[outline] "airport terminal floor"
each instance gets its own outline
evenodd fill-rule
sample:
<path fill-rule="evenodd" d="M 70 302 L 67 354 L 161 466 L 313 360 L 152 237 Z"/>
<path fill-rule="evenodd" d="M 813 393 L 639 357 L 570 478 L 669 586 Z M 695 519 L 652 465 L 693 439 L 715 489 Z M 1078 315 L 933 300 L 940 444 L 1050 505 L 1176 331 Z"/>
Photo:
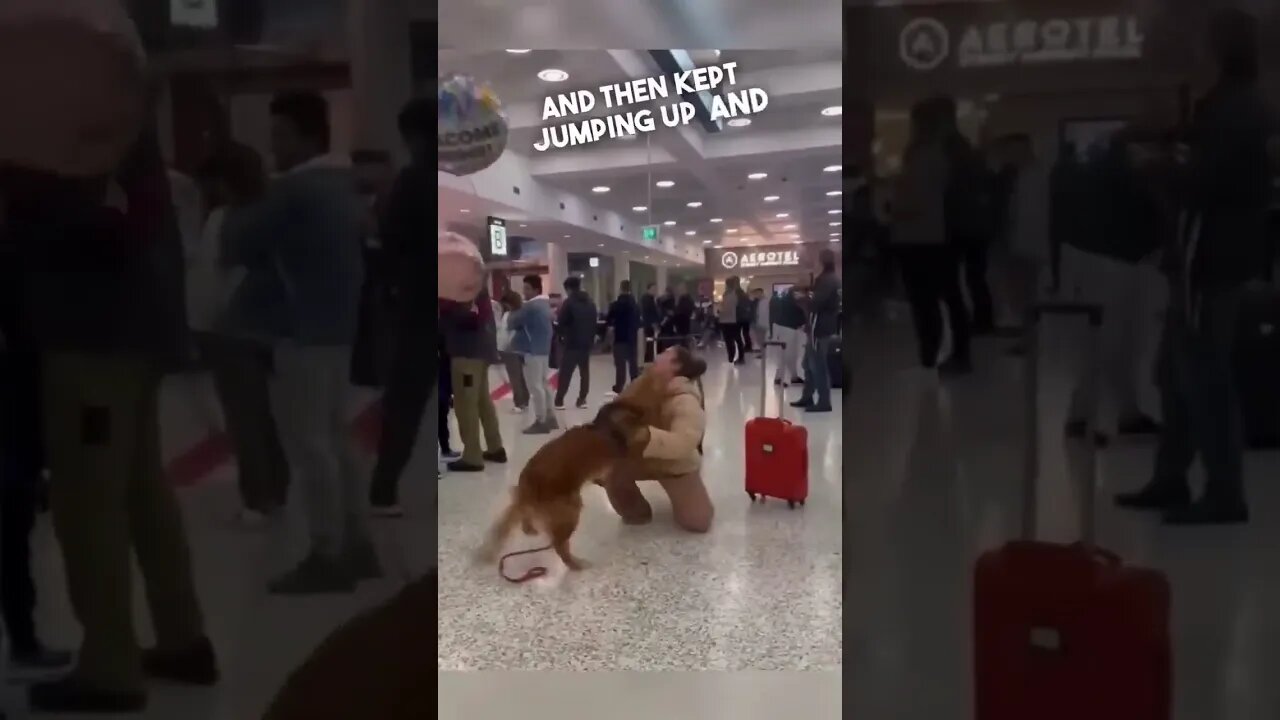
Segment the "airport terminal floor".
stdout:
<path fill-rule="evenodd" d="M 478 475 L 448 474 L 440 481 L 439 717 L 570 717 L 554 711 L 600 700 L 618 720 L 660 717 L 755 720 L 798 714 L 819 720 L 838 717 L 842 690 L 845 716 L 902 720 L 968 720 L 971 716 L 971 571 L 977 554 L 1017 534 L 1019 526 L 1022 406 L 1018 359 L 1006 357 L 1004 341 L 983 340 L 975 348 L 975 375 L 942 385 L 914 367 L 910 329 L 903 322 L 848 337 L 852 383 L 839 416 L 808 417 L 813 489 L 805 509 L 752 505 L 741 488 L 740 433 L 759 402 L 758 366 L 726 367 L 714 352 L 708 378 L 708 480 L 718 513 L 706 536 L 688 536 L 672 528 L 659 492 L 652 493 L 656 522 L 641 528 L 621 527 L 596 489 L 590 489 L 577 551 L 594 565 L 552 587 L 505 584 L 492 567 L 474 567 L 470 557 L 517 469 L 536 442 L 515 432 L 525 417 L 510 414 L 510 400 L 498 401 L 512 462 Z M 1253 522 L 1233 528 L 1175 529 L 1109 507 L 1107 496 L 1146 480 L 1152 447 L 1125 440 L 1100 455 L 1099 540 L 1130 561 L 1167 571 L 1173 588 L 1176 720 L 1273 720 L 1280 715 L 1280 689 L 1269 677 L 1280 657 L 1280 583 L 1276 582 L 1280 456 L 1250 452 L 1246 464 Z M 347 597 L 280 600 L 265 596 L 263 582 L 304 546 L 296 517 L 271 530 L 251 531 L 235 526 L 235 479 L 225 466 L 182 492 L 205 609 L 226 675 L 221 687 L 207 690 L 155 686 L 145 720 L 242 720 L 255 717 L 286 674 L 341 619 L 396 591 L 396 576 Z M 1041 390 L 1042 472 L 1039 515 L 1045 538 L 1068 541 L 1075 535 L 1077 493 L 1059 437 L 1071 367 L 1062 358 L 1078 338 L 1067 324 L 1047 325 Z M 378 525 L 378 541 L 394 570 L 426 567 L 431 499 L 430 435 L 424 427 L 422 454 L 405 477 L 407 519 Z M 50 530 L 43 519 L 37 535 L 41 621 L 49 643 L 71 648 L 77 639 Z M 804 674 L 662 673 L 587 675 L 580 670 L 693 670 L 821 670 Z M 843 528 L 849 550 L 841 595 L 840 494 L 846 492 Z M 449 673 L 462 669 L 566 671 L 530 673 Z M 20 708 L 21 690 L 12 677 L 5 698 Z M 583 422 L 587 414 L 570 409 L 564 419 Z M 139 597 L 139 632 L 149 632 Z M 605 370 L 603 357 L 593 367 L 598 382 Z M 837 683 L 844 649 L 845 686 Z"/>

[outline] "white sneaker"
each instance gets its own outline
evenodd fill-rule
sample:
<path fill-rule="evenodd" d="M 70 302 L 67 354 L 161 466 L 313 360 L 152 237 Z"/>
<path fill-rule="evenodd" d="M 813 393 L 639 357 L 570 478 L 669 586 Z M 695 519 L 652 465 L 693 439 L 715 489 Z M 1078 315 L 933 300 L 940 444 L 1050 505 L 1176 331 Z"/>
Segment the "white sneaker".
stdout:
<path fill-rule="evenodd" d="M 514 406 L 511 411 L 512 413 L 518 415 L 527 412 L 527 407 Z"/>
<path fill-rule="evenodd" d="M 559 402 L 554 405 L 554 409 L 557 410 L 565 410 L 566 406 L 561 402 Z"/>
<path fill-rule="evenodd" d="M 614 399 L 618 397 L 618 392 L 609 391 L 604 394 L 605 399 L 609 399 L 610 400 Z"/>

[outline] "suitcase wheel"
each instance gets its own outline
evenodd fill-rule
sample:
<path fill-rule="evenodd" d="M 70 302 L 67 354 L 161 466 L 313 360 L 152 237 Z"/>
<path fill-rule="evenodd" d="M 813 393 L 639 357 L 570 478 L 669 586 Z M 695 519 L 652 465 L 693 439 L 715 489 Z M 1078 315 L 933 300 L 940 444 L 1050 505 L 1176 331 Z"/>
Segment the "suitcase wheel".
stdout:
<path fill-rule="evenodd" d="M 753 504 L 755 502 L 757 498 L 756 494 L 751 492 L 747 492 L 748 495 L 750 499 Z"/>
<path fill-rule="evenodd" d="M 796 501 L 792 500 L 788 500 L 788 508 L 793 510 L 796 506 Z"/>

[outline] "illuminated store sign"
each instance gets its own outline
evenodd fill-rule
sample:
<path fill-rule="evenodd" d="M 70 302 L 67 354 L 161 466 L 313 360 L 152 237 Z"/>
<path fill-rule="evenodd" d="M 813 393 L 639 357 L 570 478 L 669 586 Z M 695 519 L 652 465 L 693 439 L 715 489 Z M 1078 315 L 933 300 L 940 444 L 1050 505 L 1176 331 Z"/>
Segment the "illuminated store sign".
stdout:
<path fill-rule="evenodd" d="M 955 41 L 951 29 L 934 18 L 916 18 L 905 25 L 899 36 L 899 53 L 904 64 L 921 72 L 941 67 L 953 55 L 959 68 L 976 68 L 1090 61 L 1134 60 L 1142 58 L 1145 39 L 1139 18 L 1134 16 L 1111 15 L 1068 19 L 1026 20 L 966 25 L 958 35 L 960 40 Z"/>

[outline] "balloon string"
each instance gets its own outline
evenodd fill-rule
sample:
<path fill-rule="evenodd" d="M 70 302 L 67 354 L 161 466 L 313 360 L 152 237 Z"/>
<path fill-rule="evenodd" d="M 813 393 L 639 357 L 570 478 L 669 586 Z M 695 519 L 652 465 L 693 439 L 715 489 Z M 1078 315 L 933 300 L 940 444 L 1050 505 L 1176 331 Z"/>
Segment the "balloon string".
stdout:
<path fill-rule="evenodd" d="M 509 582 L 517 584 L 522 583 L 547 575 L 549 569 L 544 566 L 536 566 L 531 568 L 522 575 L 517 577 L 508 576 L 505 571 L 505 563 L 507 559 L 519 556 L 541 552 L 552 549 L 552 545 L 549 544 L 545 546 L 519 551 L 513 552 L 502 555 L 499 561 L 499 573 L 501 577 Z"/>

